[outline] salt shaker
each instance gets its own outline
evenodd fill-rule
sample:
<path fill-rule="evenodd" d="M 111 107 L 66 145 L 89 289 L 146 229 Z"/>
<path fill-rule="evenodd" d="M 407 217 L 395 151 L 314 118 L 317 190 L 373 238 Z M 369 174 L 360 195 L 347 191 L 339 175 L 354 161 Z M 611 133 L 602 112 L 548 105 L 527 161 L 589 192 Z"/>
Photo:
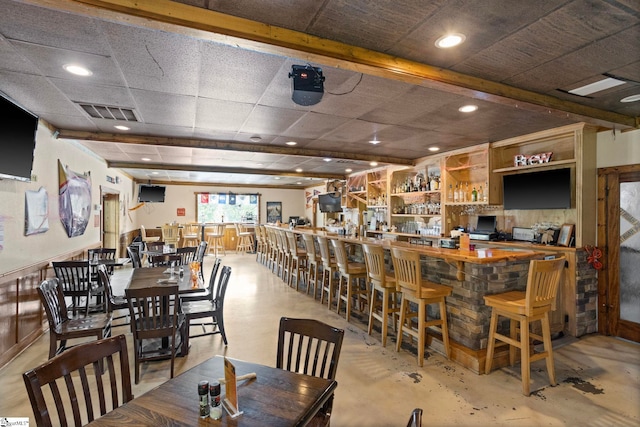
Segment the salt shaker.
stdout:
<path fill-rule="evenodd" d="M 205 418 L 210 415 L 209 394 L 209 382 L 205 380 L 199 382 L 198 386 L 199 404 L 199 412 L 200 418 Z"/>
<path fill-rule="evenodd" d="M 211 404 L 210 413 L 210 418 L 217 420 L 221 418 L 222 414 L 222 408 L 220 404 L 220 397 L 221 387 L 219 381 L 212 381 L 209 387 L 210 393 L 210 406 Z"/>

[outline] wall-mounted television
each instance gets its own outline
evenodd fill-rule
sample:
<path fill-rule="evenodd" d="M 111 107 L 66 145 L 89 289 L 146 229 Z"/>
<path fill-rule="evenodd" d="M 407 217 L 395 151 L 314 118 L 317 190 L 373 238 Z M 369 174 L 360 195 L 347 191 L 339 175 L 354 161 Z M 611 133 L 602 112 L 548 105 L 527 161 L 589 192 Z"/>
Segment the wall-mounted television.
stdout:
<path fill-rule="evenodd" d="M 333 193 L 328 193 L 324 194 L 318 194 L 318 203 L 320 211 L 324 213 L 342 212 L 341 199 L 340 194 L 336 195 Z"/>
<path fill-rule="evenodd" d="M 503 204 L 505 210 L 557 209 L 567 209 L 571 208 L 571 187 L 571 168 L 563 168 L 561 169 L 555 169 L 503 176 Z"/>
<path fill-rule="evenodd" d="M 138 197 L 138 202 L 153 203 L 161 203 L 165 201 L 165 192 L 166 188 L 165 186 L 149 185 L 142 184 L 139 186 Z"/>
<path fill-rule="evenodd" d="M 19 106 L 14 102 L 0 93 L 0 117 L 2 117 L 2 123 L 0 127 L 0 179 L 6 178 L 30 182 L 31 180 L 32 170 L 36 140 L 36 135 L 38 123 L 38 117 Z"/>

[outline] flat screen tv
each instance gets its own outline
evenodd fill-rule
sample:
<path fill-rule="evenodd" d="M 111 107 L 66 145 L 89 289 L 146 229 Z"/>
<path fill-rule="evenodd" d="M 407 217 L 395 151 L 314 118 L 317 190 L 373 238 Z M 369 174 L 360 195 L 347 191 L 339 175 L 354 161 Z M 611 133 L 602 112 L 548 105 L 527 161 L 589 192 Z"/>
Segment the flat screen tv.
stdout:
<path fill-rule="evenodd" d="M 143 184 L 139 186 L 138 198 L 138 202 L 153 203 L 161 203 L 165 201 L 165 191 L 166 187 L 162 186 L 148 185 Z"/>
<path fill-rule="evenodd" d="M 333 193 L 327 193 L 325 194 L 318 194 L 318 202 L 320 211 L 324 213 L 342 212 L 341 202 L 341 198 L 338 194 L 336 197 Z"/>
<path fill-rule="evenodd" d="M 6 178 L 30 182 L 31 179 L 37 128 L 38 124 L 38 117 L 19 106 L 11 100 L 0 94 L 0 115 L 2 123 L 0 127 L 0 178 Z"/>
<path fill-rule="evenodd" d="M 567 209 L 571 208 L 571 169 L 567 168 L 532 172 L 527 173 L 503 176 L 503 204 L 505 210 L 557 209 Z"/>
<path fill-rule="evenodd" d="M 496 225 L 497 221 L 495 215 L 490 216 L 488 215 L 479 215 L 478 218 L 476 230 L 477 232 L 481 232 L 492 233 L 496 231 Z"/>

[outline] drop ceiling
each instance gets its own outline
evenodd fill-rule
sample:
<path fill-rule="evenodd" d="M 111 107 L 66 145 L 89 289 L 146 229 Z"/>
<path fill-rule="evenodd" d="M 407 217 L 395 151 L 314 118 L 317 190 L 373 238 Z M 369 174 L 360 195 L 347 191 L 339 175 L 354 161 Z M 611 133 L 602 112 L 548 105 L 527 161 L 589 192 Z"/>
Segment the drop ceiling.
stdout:
<path fill-rule="evenodd" d="M 0 91 L 41 117 L 60 137 L 75 142 L 139 181 L 264 186 L 308 186 L 371 168 L 370 163 L 411 165 L 418 159 L 434 154 L 427 149 L 436 145 L 443 152 L 583 121 L 605 128 L 630 129 L 638 126 L 640 102 L 621 103 L 620 99 L 640 93 L 640 4 L 635 0 L 582 0 L 556 1 L 494 0 L 474 1 L 370 0 L 234 0 L 135 1 L 131 0 L 0 0 Z M 291 66 L 307 64 L 322 68 L 325 78 L 323 100 L 312 106 L 299 106 L 292 101 Z M 584 97 L 568 92 L 609 76 L 624 83 Z M 435 48 L 434 40 L 450 30 L 466 35 L 464 44 L 447 50 Z M 94 73 L 87 77 L 72 76 L 61 67 L 70 63 L 82 63 Z M 468 115 L 457 110 L 467 103 L 480 107 Z M 113 108 L 121 121 L 107 118 Z M 129 131 L 116 130 L 114 124 L 125 124 Z"/>

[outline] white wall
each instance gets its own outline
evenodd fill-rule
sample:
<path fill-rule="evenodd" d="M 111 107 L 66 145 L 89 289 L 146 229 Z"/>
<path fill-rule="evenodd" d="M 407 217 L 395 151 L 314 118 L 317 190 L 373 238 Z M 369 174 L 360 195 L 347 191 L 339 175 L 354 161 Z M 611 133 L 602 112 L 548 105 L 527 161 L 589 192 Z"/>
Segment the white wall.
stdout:
<path fill-rule="evenodd" d="M 94 226 L 94 220 L 99 211 L 93 211 L 89 224 L 83 235 L 69 238 L 59 218 L 58 207 L 58 159 L 71 170 L 78 173 L 91 172 L 92 194 L 92 206 L 100 203 L 100 187 L 105 186 L 120 192 L 121 208 L 120 227 L 122 232 L 133 229 L 133 216 L 130 220 L 124 207 L 125 203 L 130 206 L 129 202 L 133 188 L 131 180 L 115 170 L 107 168 L 104 161 L 97 158 L 78 145 L 52 138 L 50 131 L 41 124 L 36 135 L 36 146 L 34 154 L 33 174 L 37 179 L 29 183 L 6 179 L 0 181 L 0 231 L 3 235 L 2 248 L 0 252 L 0 274 L 4 274 L 52 257 L 92 245 L 100 242 L 99 227 Z M 25 190 L 37 190 L 43 186 L 48 193 L 49 228 L 46 233 L 24 236 L 25 212 Z M 119 184 L 106 182 L 107 175 L 122 180 Z"/>
<path fill-rule="evenodd" d="M 627 132 L 613 131 L 598 132 L 597 136 L 597 167 L 599 168 L 635 164 L 640 164 L 640 130 L 636 130 Z"/>
<path fill-rule="evenodd" d="M 166 185 L 165 203 L 148 203 L 136 210 L 137 214 L 137 227 L 142 224 L 148 229 L 173 221 L 184 223 L 196 221 L 196 201 L 195 194 L 202 192 L 248 194 L 260 193 L 260 223 L 266 222 L 266 203 L 274 201 L 282 202 L 282 214 L 283 222 L 287 221 L 290 216 L 296 216 L 305 217 L 305 208 L 304 189 L 281 189 L 245 187 L 199 186 L 187 185 Z M 177 208 L 185 208 L 185 216 L 177 216 Z"/>

